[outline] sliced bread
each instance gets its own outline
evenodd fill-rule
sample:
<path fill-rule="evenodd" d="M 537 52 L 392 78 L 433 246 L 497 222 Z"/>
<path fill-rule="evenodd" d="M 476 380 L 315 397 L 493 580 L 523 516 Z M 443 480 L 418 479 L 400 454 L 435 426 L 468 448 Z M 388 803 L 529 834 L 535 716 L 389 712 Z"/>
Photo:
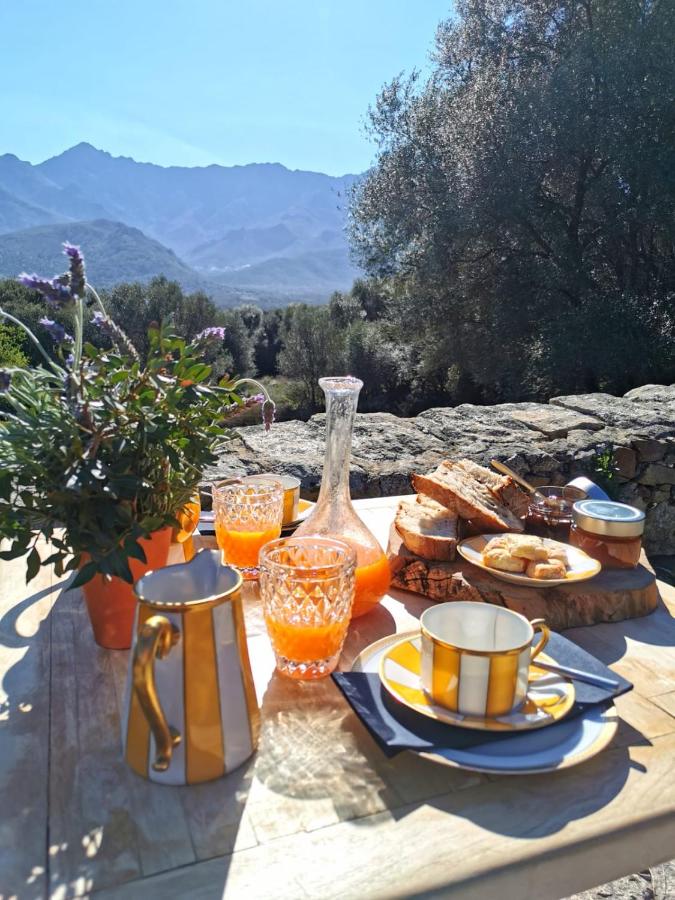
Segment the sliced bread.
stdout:
<path fill-rule="evenodd" d="M 511 477 L 499 474 L 468 459 L 460 459 L 456 461 L 444 461 L 444 464 L 451 468 L 459 469 L 469 476 L 474 478 L 490 490 L 496 499 L 511 510 L 515 515 L 521 517 L 527 514 L 529 503 L 528 495 Z"/>
<path fill-rule="evenodd" d="M 404 500 L 400 502 L 395 519 L 395 526 L 408 550 L 417 555 L 430 560 L 443 561 L 454 561 L 457 541 L 457 516 L 429 497 L 419 494 L 417 500 Z"/>
<path fill-rule="evenodd" d="M 470 520 L 474 526 L 488 532 L 511 531 L 520 533 L 525 529 L 519 517 L 498 499 L 493 491 L 472 474 L 450 462 L 442 462 L 434 472 L 426 475 L 412 474 L 412 480 L 415 490 L 428 496 L 451 511 L 461 518 Z"/>

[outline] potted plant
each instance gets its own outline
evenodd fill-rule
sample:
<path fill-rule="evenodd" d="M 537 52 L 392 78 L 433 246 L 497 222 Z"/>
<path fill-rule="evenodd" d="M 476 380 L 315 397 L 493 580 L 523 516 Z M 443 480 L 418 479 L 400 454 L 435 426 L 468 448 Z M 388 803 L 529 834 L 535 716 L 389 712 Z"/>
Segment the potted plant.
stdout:
<path fill-rule="evenodd" d="M 228 435 L 224 420 L 243 405 L 261 403 L 266 427 L 271 423 L 275 407 L 263 387 L 251 381 L 262 393 L 243 401 L 236 392 L 248 380 L 211 382 L 211 367 L 202 360 L 209 343 L 223 338 L 223 329 L 209 327 L 190 342 L 174 334 L 166 322 L 150 327 L 150 349 L 144 361 L 120 327 L 110 318 L 98 294 L 86 281 L 83 257 L 77 247 L 65 244 L 70 270 L 50 280 L 24 274 L 19 280 L 40 292 L 52 308 L 72 314 L 74 335 L 47 317 L 40 321 L 57 345 L 56 360 L 50 357 L 30 329 L 0 308 L 0 316 L 23 328 L 42 354 L 44 366 L 0 371 L 0 535 L 10 546 L 0 552 L 2 560 L 26 555 L 28 582 L 36 575 L 42 565 L 53 565 L 57 576 L 77 570 L 70 587 L 83 587 L 97 642 L 112 649 L 130 647 L 135 605 L 132 583 L 148 569 L 166 565 L 172 528 L 179 526 L 179 514 L 195 495 L 205 467 L 215 462 L 218 447 Z M 83 341 L 85 321 L 88 316 L 107 338 L 102 348 Z"/>

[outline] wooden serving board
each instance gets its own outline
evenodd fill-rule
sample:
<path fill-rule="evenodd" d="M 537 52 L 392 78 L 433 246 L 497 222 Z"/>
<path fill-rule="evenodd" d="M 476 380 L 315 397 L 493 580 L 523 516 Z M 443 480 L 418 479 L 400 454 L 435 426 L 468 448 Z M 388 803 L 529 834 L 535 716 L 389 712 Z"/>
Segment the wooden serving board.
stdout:
<path fill-rule="evenodd" d="M 506 607 L 525 615 L 528 619 L 543 618 L 552 629 L 559 630 L 602 622 L 612 622 L 647 615 L 657 607 L 659 597 L 655 576 L 644 554 L 637 568 L 630 570 L 605 570 L 588 581 L 551 587 L 521 587 L 501 580 L 458 557 L 454 562 L 439 562 L 426 560 L 409 552 L 392 524 L 387 553 L 392 573 L 392 586 L 418 593 L 438 602 L 456 600 L 487 602 Z"/>

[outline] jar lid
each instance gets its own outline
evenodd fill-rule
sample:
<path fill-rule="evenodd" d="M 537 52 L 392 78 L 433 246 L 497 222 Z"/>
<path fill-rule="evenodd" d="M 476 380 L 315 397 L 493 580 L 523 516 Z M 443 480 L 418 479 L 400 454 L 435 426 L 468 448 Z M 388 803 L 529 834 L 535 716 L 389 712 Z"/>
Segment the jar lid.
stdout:
<path fill-rule="evenodd" d="M 574 523 L 582 529 L 593 534 L 619 538 L 624 537 L 637 537 L 643 534 L 645 522 L 645 513 L 638 509 L 629 505 L 610 501 L 586 499 L 576 502 L 573 507 L 573 515 Z"/>

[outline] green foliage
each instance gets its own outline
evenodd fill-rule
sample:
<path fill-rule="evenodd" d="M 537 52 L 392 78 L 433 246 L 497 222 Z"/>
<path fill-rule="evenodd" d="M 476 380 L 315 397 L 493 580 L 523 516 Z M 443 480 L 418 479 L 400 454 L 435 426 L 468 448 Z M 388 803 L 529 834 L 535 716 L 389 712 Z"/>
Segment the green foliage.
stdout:
<path fill-rule="evenodd" d="M 0 321 L 0 366 L 5 367 L 26 367 L 28 364 L 28 358 L 24 351 L 24 344 L 23 335 L 21 331 L 18 327 L 5 324 Z"/>
<path fill-rule="evenodd" d="M 31 552 L 34 561 L 36 539 L 41 534 L 52 542 L 54 552 L 48 561 L 56 564 L 57 572 L 77 568 L 86 553 L 91 559 L 82 570 L 79 584 L 98 572 L 131 581 L 128 557 L 143 558 L 138 539 L 162 527 L 175 524 L 175 517 L 194 492 L 204 468 L 215 461 L 214 447 L 225 435 L 222 425 L 223 409 L 236 400 L 230 385 L 209 386 L 211 368 L 200 361 L 201 347 L 174 335 L 163 325 L 150 332 L 147 362 L 143 366 L 117 347 L 105 352 L 85 344 L 81 363 L 71 374 L 51 372 L 38 368 L 13 373 L 10 390 L 5 394 L 11 412 L 0 426 L 0 451 L 4 464 L 0 485 L 0 535 L 12 541 L 12 549 L 3 553 L 1 558 L 13 558 Z"/>
<path fill-rule="evenodd" d="M 300 304 L 289 308 L 282 329 L 282 340 L 283 348 L 279 355 L 279 370 L 284 375 L 298 380 L 302 384 L 304 404 L 312 411 L 318 408 L 320 389 L 318 385 L 318 379 L 327 373 L 340 374 L 343 368 L 341 357 L 342 342 L 336 329 L 331 326 L 329 311 L 324 307 L 314 307 Z"/>
<path fill-rule="evenodd" d="M 51 359 L 32 331 L 11 312 L 0 306 L 0 318 L 18 322 L 39 356 L 41 365 L 23 369 L 12 368 L 0 373 L 3 409 L 0 425 L 0 536 L 11 543 L 0 555 L 3 560 L 26 555 L 28 581 L 36 575 L 41 564 L 54 564 L 57 575 L 80 568 L 73 585 L 83 584 L 97 573 L 132 581 L 128 559 L 146 560 L 138 540 L 161 528 L 177 525 L 176 517 L 194 493 L 205 468 L 216 461 L 216 447 L 228 436 L 224 420 L 243 405 L 236 392 L 246 379 L 213 381 L 213 367 L 204 361 L 210 347 L 222 343 L 223 328 L 209 328 L 188 340 L 176 335 L 167 318 L 180 315 L 195 328 L 213 313 L 202 295 L 185 298 L 177 286 L 159 279 L 147 296 L 137 285 L 121 285 L 114 298 L 118 311 L 138 335 L 143 317 L 160 316 L 142 335 L 143 357 L 108 313 L 102 301 L 85 280 L 84 262 L 77 247 L 64 245 L 71 269 L 51 282 L 31 277 L 26 278 L 50 299 L 50 312 L 71 319 L 73 338 L 49 321 L 45 325 L 55 342 Z M 97 336 L 97 344 L 83 340 L 90 300 L 98 306 L 87 328 Z M 31 311 L 32 299 L 7 289 L 8 300 Z M 53 553 L 42 560 L 36 546 L 40 535 L 50 542 Z M 3 323 L 0 338 L 9 331 Z M 254 381 L 255 390 L 265 390 Z"/>
<path fill-rule="evenodd" d="M 612 500 L 618 500 L 618 487 L 616 465 L 614 450 L 613 446 L 608 444 L 597 448 L 591 460 L 592 476 L 594 480 L 607 494 Z"/>
<path fill-rule="evenodd" d="M 372 132 L 379 146 L 379 161 L 354 192 L 352 237 L 363 266 L 379 279 L 381 308 L 401 339 L 416 349 L 422 393 L 446 401 L 545 398 L 555 394 L 601 389 L 621 393 L 637 383 L 675 379 L 675 219 L 675 145 L 672 112 L 672 86 L 675 81 L 675 5 L 666 3 L 635 4 L 632 0 L 497 0 L 489 4 L 464 2 L 438 32 L 434 71 L 424 85 L 417 76 L 396 79 L 383 90 L 371 115 Z"/>

